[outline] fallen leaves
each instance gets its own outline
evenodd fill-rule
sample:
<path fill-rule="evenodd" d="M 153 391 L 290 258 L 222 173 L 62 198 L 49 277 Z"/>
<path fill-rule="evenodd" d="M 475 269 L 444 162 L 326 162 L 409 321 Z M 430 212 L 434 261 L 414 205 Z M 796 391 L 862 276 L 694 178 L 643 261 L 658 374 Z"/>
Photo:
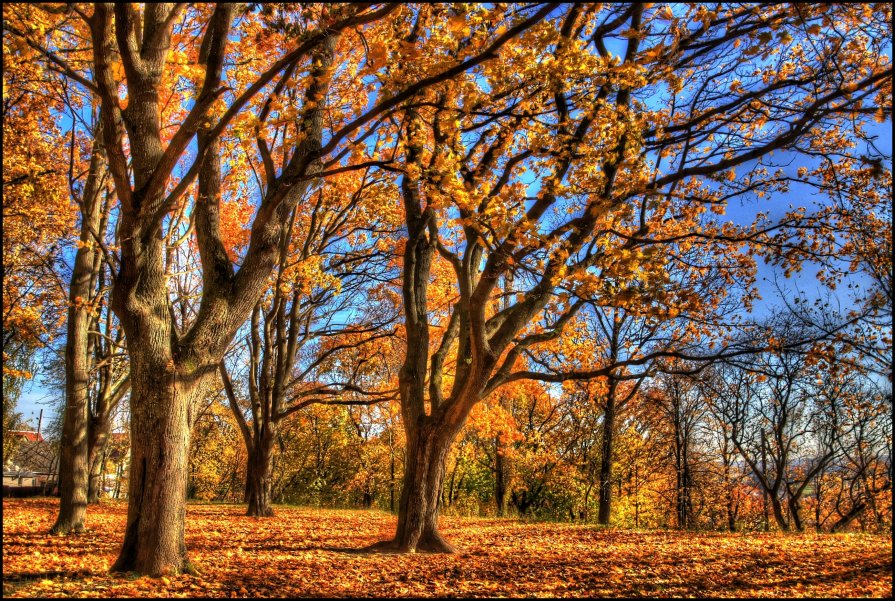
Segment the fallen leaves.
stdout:
<path fill-rule="evenodd" d="M 395 517 L 383 512 L 277 507 L 274 519 L 244 517 L 244 505 L 188 504 L 186 544 L 201 574 L 156 578 L 107 573 L 118 552 L 126 515 L 125 503 L 107 502 L 88 511 L 87 532 L 74 538 L 47 535 L 59 503 L 53 499 L 3 499 L 3 597 L 172 597 L 421 596 L 635 596 L 800 597 L 857 596 L 892 597 L 892 540 L 881 536 L 688 533 L 602 529 L 590 526 L 478 518 L 442 518 L 442 533 L 461 551 L 454 555 L 381 555 L 356 553 L 358 549 L 389 536 L 394 530 Z"/>

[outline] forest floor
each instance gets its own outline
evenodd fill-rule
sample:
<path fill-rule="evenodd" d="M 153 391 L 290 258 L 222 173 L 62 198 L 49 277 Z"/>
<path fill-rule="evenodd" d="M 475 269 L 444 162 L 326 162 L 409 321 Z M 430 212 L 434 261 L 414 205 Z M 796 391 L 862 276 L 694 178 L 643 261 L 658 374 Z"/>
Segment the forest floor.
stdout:
<path fill-rule="evenodd" d="M 347 597 L 517 596 L 668 597 L 892 597 L 892 538 L 883 536 L 689 533 L 605 529 L 587 525 L 524 522 L 510 519 L 442 518 L 442 533 L 460 550 L 454 555 L 371 555 L 354 551 L 392 534 L 396 518 L 384 512 L 275 507 L 276 517 L 264 519 L 244 517 L 244 505 L 188 504 L 185 543 L 201 574 L 159 578 L 107 573 L 121 543 L 126 515 L 126 503 L 107 501 L 89 508 L 86 533 L 72 538 L 47 535 L 58 509 L 58 499 L 3 499 L 3 597 L 289 597 L 312 596 Z"/>

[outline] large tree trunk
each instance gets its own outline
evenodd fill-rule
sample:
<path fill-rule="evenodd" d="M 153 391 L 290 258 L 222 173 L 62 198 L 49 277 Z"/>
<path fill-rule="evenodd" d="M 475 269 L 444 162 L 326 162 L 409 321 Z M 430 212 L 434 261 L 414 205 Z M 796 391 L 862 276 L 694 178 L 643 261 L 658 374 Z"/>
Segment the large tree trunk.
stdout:
<path fill-rule="evenodd" d="M 246 500 L 248 504 L 247 515 L 257 517 L 272 517 L 274 513 L 271 505 L 272 475 L 272 460 L 275 437 L 275 433 L 271 430 L 275 425 L 269 423 L 266 431 L 250 450 L 250 454 L 247 469 L 247 487 Z"/>
<path fill-rule="evenodd" d="M 615 396 L 611 391 L 607 396 L 603 424 L 599 481 L 598 523 L 602 525 L 608 525 L 610 520 L 612 497 L 611 485 L 615 422 Z"/>
<path fill-rule="evenodd" d="M 396 533 L 393 540 L 378 542 L 367 549 L 373 551 L 405 553 L 410 552 L 453 553 L 455 549 L 440 535 L 437 524 L 441 493 L 445 476 L 447 455 L 458 430 L 443 423 L 431 422 L 423 425 L 405 426 L 407 437 L 407 450 L 403 483 L 399 503 L 399 512 Z"/>
<path fill-rule="evenodd" d="M 129 507 L 123 547 L 112 571 L 131 571 L 154 576 L 194 571 L 187 557 L 184 539 L 184 525 L 190 431 L 190 408 L 203 389 L 203 378 L 196 376 L 186 377 L 178 375 L 174 365 L 156 362 L 142 345 L 129 337 L 128 343 L 131 360 L 131 455 L 128 488 Z"/>
<path fill-rule="evenodd" d="M 421 428 L 413 428 L 414 432 L 408 432 L 407 456 L 403 486 L 400 499 L 397 530 L 394 540 L 386 544 L 401 552 L 421 551 L 426 552 L 454 552 L 454 548 L 442 538 L 438 530 L 438 504 L 446 467 L 446 460 L 454 435 L 430 426 Z"/>

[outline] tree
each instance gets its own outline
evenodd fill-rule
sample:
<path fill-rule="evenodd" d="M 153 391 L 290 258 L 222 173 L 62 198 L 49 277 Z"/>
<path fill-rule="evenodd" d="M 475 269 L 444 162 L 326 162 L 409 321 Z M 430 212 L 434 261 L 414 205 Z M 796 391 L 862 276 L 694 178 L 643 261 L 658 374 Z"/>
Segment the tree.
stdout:
<path fill-rule="evenodd" d="M 81 211 L 80 243 L 76 252 L 69 291 L 69 301 L 65 353 L 65 403 L 60 450 L 59 489 L 61 500 L 59 514 L 51 530 L 55 535 L 82 531 L 87 506 L 90 468 L 88 445 L 88 393 L 90 381 L 91 338 L 89 331 L 96 321 L 92 317 L 96 311 L 95 292 L 102 259 L 94 238 L 100 236 L 106 172 L 99 140 L 91 153 L 89 169 L 82 196 L 78 200 Z"/>
<path fill-rule="evenodd" d="M 694 526 L 693 500 L 696 483 L 694 472 L 694 465 L 697 452 L 697 430 L 707 410 L 707 404 L 700 396 L 694 382 L 683 376 L 667 375 L 660 378 L 648 396 L 651 403 L 668 431 L 670 452 L 675 473 L 674 502 L 677 528 L 688 529 Z"/>
<path fill-rule="evenodd" d="M 773 221 L 764 213 L 749 227 L 713 221 L 705 210 L 721 212 L 731 199 L 784 191 L 786 183 L 767 169 L 774 151 L 800 152 L 810 147 L 828 148 L 845 135 L 852 117 L 864 117 L 863 103 L 886 106 L 891 67 L 872 50 L 889 35 L 883 9 L 869 12 L 873 35 L 859 40 L 835 23 L 868 22 L 862 11 L 814 6 L 683 8 L 635 4 L 601 9 L 590 4 L 540 9 L 537 22 L 501 51 L 501 58 L 458 80 L 427 90 L 406 113 L 401 157 L 404 167 L 401 189 L 408 238 L 404 247 L 402 288 L 408 351 L 399 381 L 408 452 L 397 531 L 380 549 L 450 551 L 437 529 L 438 502 L 448 450 L 474 405 L 500 386 L 526 377 L 555 382 L 608 375 L 608 367 L 582 371 L 515 367 L 532 346 L 560 336 L 582 302 L 558 296 L 560 286 L 619 302 L 634 297 L 644 303 L 651 297 L 673 309 L 700 302 L 691 289 L 663 289 L 665 266 L 681 259 L 678 249 L 695 246 L 736 258 L 740 267 L 725 274 L 731 283 L 755 276 L 751 252 L 782 257 L 793 267 L 810 256 L 806 225 L 816 214 L 796 209 Z M 426 291 L 436 255 L 454 268 L 457 302 L 434 330 Z M 481 22 L 483 10 L 454 10 L 458 31 L 473 33 L 468 24 Z M 515 301 L 503 308 L 498 284 L 513 271 Z M 830 32 L 823 44 L 803 45 L 815 30 Z M 393 71 L 400 81 L 413 75 L 413 64 Z M 451 379 L 445 377 L 447 357 L 456 357 Z M 636 366 L 652 359 L 648 354 L 629 363 Z"/>
<path fill-rule="evenodd" d="M 392 311 L 376 306 L 367 292 L 382 276 L 388 265 L 377 268 L 376 263 L 387 262 L 389 255 L 381 249 L 392 226 L 373 210 L 382 198 L 375 190 L 388 190 L 387 181 L 370 174 L 368 170 L 340 174 L 314 195 L 314 200 L 296 208 L 290 219 L 291 237 L 283 239 L 278 265 L 269 292 L 253 309 L 245 347 L 248 356 L 246 374 L 250 422 L 239 402 L 224 361 L 220 367 L 224 388 L 246 445 L 248 456 L 246 496 L 250 516 L 271 516 L 271 461 L 280 422 L 311 404 L 370 404 L 390 399 L 390 392 L 380 386 L 382 380 L 374 377 L 383 349 L 375 343 L 392 332 L 386 328 L 394 318 Z"/>
<path fill-rule="evenodd" d="M 66 43 L 64 30 L 53 25 L 53 13 L 20 4 L 5 11 L 4 47 L 10 50 L 9 70 L 3 73 L 7 89 L 8 135 L 21 139 L 8 166 L 12 172 L 26 170 L 21 176 L 11 173 L 9 198 L 18 206 L 9 216 L 10 234 L 21 238 L 15 245 L 3 246 L 14 276 L 8 283 L 12 295 L 18 287 L 23 298 L 4 297 L 10 304 L 4 323 L 9 326 L 8 336 L 19 330 L 19 342 L 49 340 L 51 333 L 46 325 L 27 324 L 26 313 L 52 323 L 49 311 L 60 311 L 63 305 L 47 294 L 66 269 L 53 269 L 53 278 L 38 277 L 39 272 L 29 270 L 15 258 L 23 250 L 38 258 L 47 241 L 44 237 L 57 236 L 43 260 L 45 269 L 51 267 L 54 253 L 63 250 L 66 236 L 57 227 L 80 213 L 80 231 L 68 285 L 65 349 L 65 391 L 66 405 L 61 443 L 59 477 L 61 502 L 59 516 L 52 529 L 55 533 L 81 532 L 87 501 L 91 499 L 88 475 L 104 443 L 109 419 L 108 402 L 120 398 L 122 391 L 108 378 L 102 386 L 104 397 L 90 402 L 91 387 L 98 379 L 92 363 L 97 353 L 99 370 L 108 376 L 114 360 L 103 361 L 102 353 L 94 352 L 109 345 L 99 340 L 97 323 L 106 289 L 102 282 L 105 231 L 111 208 L 107 190 L 108 177 L 100 142 L 93 131 L 81 132 L 80 128 L 95 129 L 96 119 L 82 124 L 81 112 L 90 99 L 60 75 L 47 72 L 45 78 L 40 75 L 47 68 L 38 61 L 38 52 L 23 33 L 26 29 L 47 39 L 49 44 L 62 45 Z M 67 170 L 61 166 L 49 136 L 59 137 L 57 126 L 64 113 L 69 123 Z M 19 231 L 22 225 L 42 232 L 37 236 Z M 29 292 L 19 289 L 27 281 Z M 6 338 L 5 345 L 13 344 L 13 338 Z"/>
<path fill-rule="evenodd" d="M 838 441 L 840 452 L 828 469 L 822 470 L 814 480 L 816 527 L 821 530 L 829 518 L 833 518 L 828 529 L 833 532 L 841 531 L 866 514 L 870 514 L 870 528 L 883 532 L 891 523 L 891 465 L 891 394 L 859 374 L 853 372 L 844 376 L 833 377 L 825 380 L 821 388 L 823 396 L 835 396 L 842 407 L 843 432 Z"/>
<path fill-rule="evenodd" d="M 843 400 L 838 390 L 831 394 L 813 381 L 811 371 L 823 358 L 817 348 L 769 351 L 749 358 L 737 367 L 717 372 L 722 377 L 712 392 L 714 410 L 729 430 L 732 441 L 770 502 L 774 518 L 781 531 L 804 530 L 799 504 L 812 479 L 836 458 L 843 426 L 842 422 Z M 769 328 L 767 334 L 773 346 L 787 339 L 799 339 L 805 335 L 791 331 L 797 325 L 783 318 Z"/>
<path fill-rule="evenodd" d="M 721 461 L 719 466 L 717 460 L 713 462 L 715 477 L 721 481 L 719 489 L 724 515 L 724 522 L 728 531 L 733 532 L 737 531 L 737 525 L 743 503 L 743 492 L 742 487 L 745 477 L 734 442 L 731 440 L 730 427 L 712 411 L 713 403 L 707 401 L 706 406 L 708 413 L 706 427 L 708 431 L 709 447 L 711 453 Z M 713 394 L 711 385 L 706 382 L 716 377 L 711 367 L 698 379 L 697 384 L 703 397 Z"/>

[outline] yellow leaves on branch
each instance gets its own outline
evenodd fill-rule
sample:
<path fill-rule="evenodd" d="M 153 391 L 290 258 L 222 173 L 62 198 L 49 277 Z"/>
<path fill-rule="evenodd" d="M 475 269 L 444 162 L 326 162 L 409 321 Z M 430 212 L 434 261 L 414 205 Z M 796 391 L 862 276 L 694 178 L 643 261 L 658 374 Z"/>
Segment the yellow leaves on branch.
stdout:
<path fill-rule="evenodd" d="M 70 198 L 67 177 L 67 166 L 60 162 L 62 133 L 59 124 L 61 118 L 47 94 L 45 82 L 50 75 L 27 47 L 15 43 L 16 37 L 5 33 L 3 40 L 4 65 L 3 70 L 4 109 L 3 120 L 3 264 L 4 268 L 3 297 L 4 314 L 3 330 L 22 342 L 38 345 L 54 337 L 59 320 L 64 318 L 65 294 L 47 271 L 66 238 L 71 235 L 75 224 L 76 209 Z M 34 17 L 33 24 L 40 29 L 47 18 L 42 11 L 21 5 L 15 8 Z M 20 15 L 8 5 L 3 5 L 4 19 L 15 21 Z M 75 171 L 85 168 L 77 144 L 73 158 Z"/>

